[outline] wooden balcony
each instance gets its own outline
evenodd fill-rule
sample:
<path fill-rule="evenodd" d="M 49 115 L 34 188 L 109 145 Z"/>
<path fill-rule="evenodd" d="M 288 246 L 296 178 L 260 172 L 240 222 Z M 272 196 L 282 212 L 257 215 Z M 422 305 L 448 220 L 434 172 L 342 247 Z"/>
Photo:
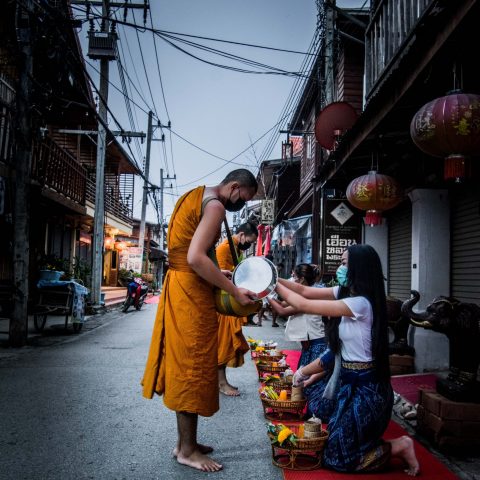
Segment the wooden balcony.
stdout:
<path fill-rule="evenodd" d="M 69 152 L 62 148 L 50 138 L 48 137 L 38 142 L 34 142 L 32 156 L 32 179 L 37 181 L 43 186 L 47 187 L 52 190 L 79 205 L 85 206 L 87 173 L 85 168 L 80 164 L 76 160 Z"/>
<path fill-rule="evenodd" d="M 433 0 L 379 0 L 366 31 L 366 61 L 365 65 L 366 83 L 366 101 L 374 94 L 381 79 L 408 43 L 412 39 L 417 23 L 433 2 Z"/>
<path fill-rule="evenodd" d="M 132 209 L 120 200 L 120 195 L 115 193 L 115 189 L 113 189 L 113 195 L 110 191 L 114 188 L 109 185 L 105 185 L 105 193 L 104 198 L 105 204 L 105 211 L 130 225 L 133 225 Z M 87 179 L 86 195 L 86 199 L 93 204 L 95 204 L 95 179 L 92 178 Z"/>

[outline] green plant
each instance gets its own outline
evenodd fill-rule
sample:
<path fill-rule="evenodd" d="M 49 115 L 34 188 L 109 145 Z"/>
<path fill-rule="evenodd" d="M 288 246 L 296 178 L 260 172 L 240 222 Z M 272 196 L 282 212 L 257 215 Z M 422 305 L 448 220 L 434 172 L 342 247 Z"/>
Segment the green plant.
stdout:
<path fill-rule="evenodd" d="M 38 264 L 39 270 L 49 270 L 60 271 L 66 273 L 70 271 L 70 263 L 69 259 L 62 258 L 57 256 L 53 254 L 48 254 L 43 256 L 39 259 Z"/>
<path fill-rule="evenodd" d="M 84 260 L 77 256 L 73 260 L 73 266 L 71 274 L 72 278 L 76 279 L 80 279 L 84 285 L 88 285 L 90 280 L 91 268 L 89 264 Z"/>
<path fill-rule="evenodd" d="M 131 278 L 131 274 L 130 271 L 124 268 L 120 268 L 118 271 L 118 278 L 121 279 L 126 279 Z"/>

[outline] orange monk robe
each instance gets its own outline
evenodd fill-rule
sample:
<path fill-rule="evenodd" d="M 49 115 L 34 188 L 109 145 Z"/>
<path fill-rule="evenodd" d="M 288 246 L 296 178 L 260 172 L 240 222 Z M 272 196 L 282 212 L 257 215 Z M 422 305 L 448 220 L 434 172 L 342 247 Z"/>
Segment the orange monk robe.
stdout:
<path fill-rule="evenodd" d="M 218 318 L 218 365 L 226 365 L 230 367 L 240 367 L 244 362 L 244 354 L 250 350 L 242 331 L 242 326 L 247 319 L 244 317 L 229 316 L 221 314 L 217 314 Z M 228 239 L 225 239 L 216 249 L 216 256 L 220 269 L 233 271 L 234 265 Z M 238 243 L 233 237 L 235 248 Z"/>
<path fill-rule="evenodd" d="M 169 267 L 162 290 L 154 326 L 149 354 L 143 379 L 143 395 L 147 398 L 152 398 L 154 393 L 164 396 L 164 404 L 173 411 L 196 413 L 203 416 L 212 416 L 219 408 L 218 375 L 217 371 L 218 345 L 218 323 L 216 313 L 213 286 L 200 277 L 187 264 L 187 254 L 190 243 L 201 218 L 204 187 L 199 187 L 179 198 L 170 221 L 167 240 L 168 244 Z"/>

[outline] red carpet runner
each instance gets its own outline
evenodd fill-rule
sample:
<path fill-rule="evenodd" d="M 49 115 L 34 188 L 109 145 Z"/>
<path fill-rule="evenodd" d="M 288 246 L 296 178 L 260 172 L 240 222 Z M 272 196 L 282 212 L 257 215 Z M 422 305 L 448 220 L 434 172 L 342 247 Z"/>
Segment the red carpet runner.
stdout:
<path fill-rule="evenodd" d="M 301 354 L 301 351 L 295 350 L 282 350 L 283 352 L 286 356 L 287 363 L 294 372 L 296 371 Z"/>
<path fill-rule="evenodd" d="M 159 303 L 160 295 L 155 295 L 148 297 L 145 301 L 145 303 L 150 304 L 157 304 Z"/>
<path fill-rule="evenodd" d="M 409 477 L 403 472 L 404 467 L 402 462 L 397 459 L 392 459 L 391 468 L 383 473 L 367 474 L 345 474 L 322 469 L 309 471 L 300 471 L 284 470 L 284 480 L 370 480 L 406 480 L 410 478 L 419 478 L 419 480 L 454 480 L 460 478 L 455 475 L 420 444 L 414 440 L 415 444 L 415 449 L 420 465 L 420 473 L 419 477 Z M 383 438 L 388 439 L 396 438 L 407 433 L 396 423 L 392 420 Z"/>
<path fill-rule="evenodd" d="M 418 392 L 419 388 L 435 390 L 435 388 L 437 377 L 435 374 L 430 374 L 416 374 L 395 376 L 391 378 L 391 382 L 393 390 L 398 393 L 412 404 L 418 403 Z"/>

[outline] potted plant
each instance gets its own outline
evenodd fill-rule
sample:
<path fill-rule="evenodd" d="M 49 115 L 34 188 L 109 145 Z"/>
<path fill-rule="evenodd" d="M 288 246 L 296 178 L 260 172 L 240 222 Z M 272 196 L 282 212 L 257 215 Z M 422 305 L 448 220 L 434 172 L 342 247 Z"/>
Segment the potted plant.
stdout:
<path fill-rule="evenodd" d="M 52 281 L 57 281 L 70 269 L 69 260 L 62 258 L 56 256 L 52 254 L 50 254 L 42 257 L 39 262 L 39 280 Z"/>

